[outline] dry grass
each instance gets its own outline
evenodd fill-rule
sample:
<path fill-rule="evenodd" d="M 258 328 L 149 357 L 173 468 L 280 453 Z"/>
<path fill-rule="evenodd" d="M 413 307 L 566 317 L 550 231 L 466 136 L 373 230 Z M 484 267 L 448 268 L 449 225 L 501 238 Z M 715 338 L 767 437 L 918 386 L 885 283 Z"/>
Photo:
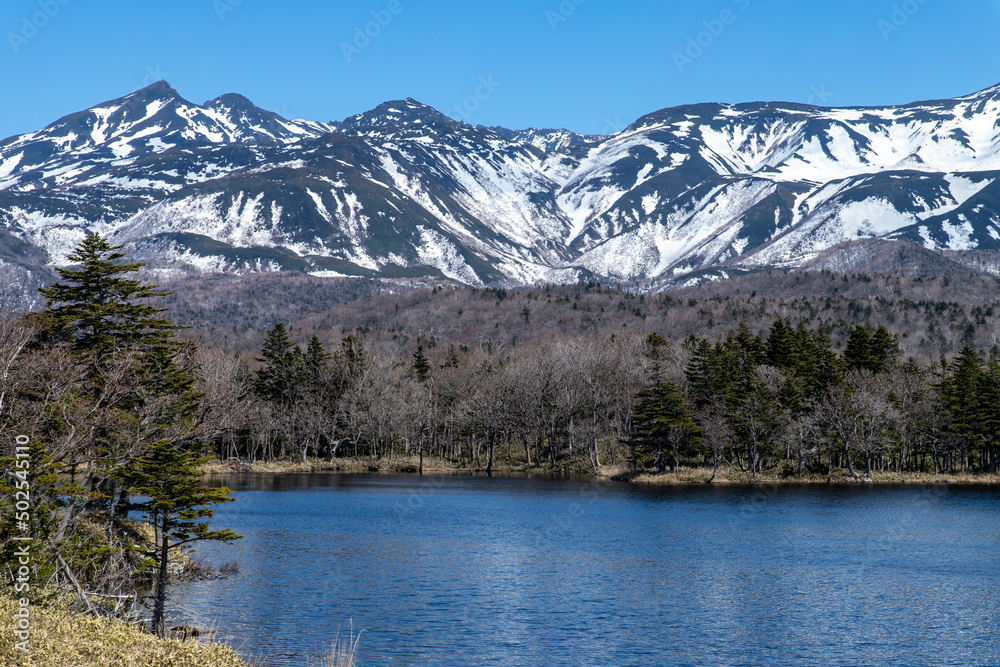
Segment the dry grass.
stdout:
<path fill-rule="evenodd" d="M 333 642 L 330 652 L 324 658 L 319 667 L 356 667 L 357 663 L 357 650 L 361 635 L 361 631 L 355 636 L 352 625 L 350 636 L 347 638 L 341 638 L 339 631 Z"/>
<path fill-rule="evenodd" d="M 305 461 L 295 460 L 260 461 L 251 463 L 228 462 L 215 459 L 201 466 L 202 474 L 227 474 L 236 472 L 277 474 L 290 473 L 334 472 L 343 473 L 380 473 L 393 474 L 416 473 L 420 471 L 420 459 L 418 455 L 395 455 L 391 460 L 386 458 L 372 460 L 367 457 L 337 458 L 331 461 L 312 457 Z M 485 460 L 479 467 L 472 463 L 461 465 L 446 459 L 424 455 L 423 470 L 427 474 L 481 472 L 485 472 Z M 498 456 L 494 463 L 494 472 L 537 472 L 549 473 L 553 470 L 547 466 L 537 466 L 527 467 L 522 460 L 511 460 Z M 585 461 L 570 462 L 557 472 L 586 474 L 592 472 Z"/>
<path fill-rule="evenodd" d="M 1000 474 L 947 474 L 874 472 L 870 479 L 866 479 L 863 471 L 859 472 L 859 479 L 853 478 L 847 469 L 836 469 L 830 474 L 809 474 L 785 476 L 778 471 L 763 471 L 754 478 L 747 472 L 737 468 L 721 467 L 712 483 L 721 485 L 758 484 L 856 484 L 867 483 L 888 485 L 905 484 L 945 484 L 962 485 L 983 484 L 987 485 L 1000 484 Z M 633 473 L 629 465 L 603 466 L 599 476 L 619 481 L 625 481 L 640 484 L 669 485 L 704 484 L 711 478 L 712 471 L 707 468 L 680 468 L 677 474 L 669 473 L 660 474 L 648 471 Z"/>
<path fill-rule="evenodd" d="M 373 462 L 368 457 L 346 458 L 339 458 L 329 461 L 317 458 L 309 458 L 304 462 L 298 460 L 259 461 L 251 463 L 242 463 L 213 460 L 200 467 L 203 474 L 224 474 L 236 472 L 263 473 L 302 473 L 325 472 L 358 473 L 415 473 L 420 471 L 420 456 L 409 456 L 395 456 L 391 459 L 378 459 Z M 463 469 L 446 460 L 434 457 L 424 456 L 423 469 L 425 473 L 444 472 L 455 472 Z"/>
<path fill-rule="evenodd" d="M 237 472 L 267 473 L 271 474 L 325 472 L 402 474 L 419 472 L 419 456 L 394 456 L 391 460 L 382 458 L 373 462 L 368 457 L 340 458 L 329 461 L 324 460 L 255 462 L 251 464 L 238 464 L 214 460 L 202 467 L 204 474 L 220 474 Z M 835 469 L 830 475 L 824 474 L 782 475 L 780 470 L 769 470 L 759 473 L 755 480 L 748 472 L 732 467 L 722 466 L 711 483 L 716 484 L 751 484 L 755 483 L 800 484 L 843 484 L 864 483 L 859 479 L 854 479 L 846 469 Z M 678 485 L 707 483 L 712 476 L 712 469 L 705 467 L 681 467 L 677 473 L 660 474 L 650 471 L 632 472 L 631 466 L 624 464 L 602 466 L 597 477 L 643 484 Z M 1000 484 L 1000 474 L 947 474 L 875 472 L 870 482 L 878 484 Z M 484 471 L 472 465 L 460 466 L 445 459 L 425 456 L 423 466 L 424 473 L 433 474 Z M 508 461 L 501 459 L 495 463 L 494 472 L 553 472 L 549 467 L 526 467 L 522 461 Z M 580 466 L 560 470 L 566 473 L 590 474 L 591 470 L 581 461 Z M 859 477 L 864 477 L 863 471 L 859 471 Z"/>
<path fill-rule="evenodd" d="M 31 607 L 30 652 L 24 653 L 15 648 L 13 613 L 17 610 L 17 603 L 5 594 L 1 594 L 0 603 L 0 665 L 16 667 L 249 667 L 231 648 L 220 644 L 173 640 L 161 640 L 137 627 L 117 621 L 83 616 L 61 606 L 49 608 Z"/>

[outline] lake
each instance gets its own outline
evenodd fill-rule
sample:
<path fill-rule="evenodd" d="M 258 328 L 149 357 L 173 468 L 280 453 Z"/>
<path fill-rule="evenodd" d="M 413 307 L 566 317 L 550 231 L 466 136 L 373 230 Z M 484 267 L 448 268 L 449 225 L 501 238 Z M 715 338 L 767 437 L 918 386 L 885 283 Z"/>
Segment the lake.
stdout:
<path fill-rule="evenodd" d="M 237 559 L 241 571 L 226 579 L 175 584 L 170 604 L 181 620 L 218 628 L 218 637 L 270 666 L 315 665 L 334 637 L 362 631 L 358 656 L 363 666 L 436 666 L 861 665 L 998 665 L 1000 656 L 1000 488 L 931 486 L 688 486 L 655 488 L 581 479 L 455 476 L 315 475 L 231 475 L 210 480 L 234 488 L 236 501 L 219 507 L 213 526 L 232 528 L 246 537 L 231 545 L 200 544 L 199 552 L 211 565 Z"/>

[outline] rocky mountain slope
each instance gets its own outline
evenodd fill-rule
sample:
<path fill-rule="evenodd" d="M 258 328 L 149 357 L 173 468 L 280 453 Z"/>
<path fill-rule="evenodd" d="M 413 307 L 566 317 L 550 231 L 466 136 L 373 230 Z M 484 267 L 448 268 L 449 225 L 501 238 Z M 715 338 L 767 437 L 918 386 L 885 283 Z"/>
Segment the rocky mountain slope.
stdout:
<path fill-rule="evenodd" d="M 766 268 L 857 266 L 858 257 L 876 257 L 879 267 L 893 265 L 882 244 L 859 254 L 858 242 L 899 240 L 928 251 L 985 251 L 1000 247 L 1000 86 L 961 98 L 882 108 L 823 108 L 784 103 L 702 104 L 660 110 L 612 136 L 585 136 L 562 130 L 514 130 L 468 126 L 411 99 L 389 102 L 337 124 L 286 119 L 231 93 L 197 106 L 185 100 L 164 81 L 64 118 L 38 131 L 4 140 L 0 151 L 0 273 L 37 272 L 64 262 L 67 252 L 89 230 L 107 234 L 162 270 L 235 273 L 290 270 L 325 276 L 435 277 L 473 285 L 521 285 L 591 278 L 652 288 L 689 276 L 723 276 Z M 939 264 L 919 254 L 921 267 Z M 974 258 L 962 263 L 990 269 Z"/>

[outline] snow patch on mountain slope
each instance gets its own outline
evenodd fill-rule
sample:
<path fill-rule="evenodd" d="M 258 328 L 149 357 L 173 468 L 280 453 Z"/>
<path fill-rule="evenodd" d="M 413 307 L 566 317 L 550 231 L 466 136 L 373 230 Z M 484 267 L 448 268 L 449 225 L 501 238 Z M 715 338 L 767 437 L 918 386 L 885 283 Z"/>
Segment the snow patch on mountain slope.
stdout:
<path fill-rule="evenodd" d="M 90 112 L 95 118 L 90 135 L 91 144 L 102 144 L 106 139 L 110 130 L 109 123 L 109 119 L 111 115 L 116 109 L 113 107 L 97 107 L 90 110 Z"/>
<path fill-rule="evenodd" d="M 564 231 L 564 224 L 558 217 L 542 212 L 530 197 L 551 191 L 554 185 L 539 173 L 531 162 L 508 156 L 491 156 L 493 160 L 478 154 L 463 156 L 447 154 L 443 158 L 444 164 L 450 168 L 449 173 L 461 186 L 452 195 L 456 202 L 476 218 L 515 243 L 528 247 L 541 246 L 545 240 L 561 235 Z"/>
<path fill-rule="evenodd" d="M 3 189 L 5 181 L 10 174 L 14 172 L 24 155 L 23 151 L 21 151 L 1 160 L 0 161 L 0 189 Z"/>
<path fill-rule="evenodd" d="M 418 248 L 418 255 L 422 263 L 439 269 L 445 276 L 466 284 L 477 285 L 483 285 L 482 281 L 468 265 L 458 248 L 454 244 L 441 234 L 424 226 L 419 226 L 418 230 L 420 234 L 421 242 Z"/>
<path fill-rule="evenodd" d="M 881 237 L 918 222 L 917 216 L 899 211 L 883 198 L 870 198 L 862 201 L 845 203 L 830 202 L 822 206 L 803 222 L 782 235 L 773 243 L 743 260 L 741 264 L 748 266 L 772 265 L 777 266 L 792 266 L 815 257 L 823 249 L 849 241 L 865 238 Z"/>
<path fill-rule="evenodd" d="M 589 150 L 585 157 L 569 172 L 553 170 L 551 166 L 564 167 L 558 163 L 548 162 L 544 163 L 556 182 L 562 181 L 563 185 L 555 201 L 570 223 L 562 242 L 567 246 L 573 243 L 588 227 L 593 221 L 606 213 L 629 190 L 615 179 L 614 172 L 618 164 L 643 149 L 653 151 L 660 162 L 669 162 L 654 173 L 655 165 L 644 175 L 648 178 L 679 167 L 687 160 L 687 155 L 678 153 L 669 146 L 651 136 L 658 127 L 654 125 L 616 135 Z M 634 187 L 645 181 L 638 178 L 628 186 Z"/>
<path fill-rule="evenodd" d="M 263 193 L 251 196 L 241 192 L 226 200 L 222 193 L 194 196 L 178 201 L 168 201 L 157 204 L 138 215 L 118 230 L 116 236 L 124 240 L 130 240 L 162 233 L 190 233 L 204 235 L 227 244 L 239 247 L 276 247 L 286 240 L 281 230 L 281 207 L 274 204 L 266 208 L 263 204 Z"/>
<path fill-rule="evenodd" d="M 405 173 L 401 167 L 386 151 L 380 154 L 380 165 L 382 169 L 391 179 L 396 189 L 408 197 L 420 206 L 432 216 L 441 222 L 448 231 L 454 233 L 465 242 L 479 244 L 479 240 L 470 234 L 465 225 L 450 211 L 441 207 L 422 184 L 418 176 L 411 177 Z"/>
<path fill-rule="evenodd" d="M 947 235 L 949 239 L 947 248 L 953 250 L 970 250 L 977 247 L 974 237 L 975 231 L 965 215 L 959 213 L 958 217 L 959 223 L 955 224 L 944 222 L 941 225 L 942 229 Z"/>
<path fill-rule="evenodd" d="M 960 204 L 964 203 L 974 196 L 993 183 L 995 179 L 988 178 L 977 181 L 967 177 L 953 174 L 944 175 L 945 180 L 949 183 L 950 190 L 956 201 Z"/>
<path fill-rule="evenodd" d="M 738 221 L 741 214 L 773 193 L 777 186 L 764 180 L 747 180 L 719 186 L 704 196 L 690 209 L 677 211 L 661 219 L 647 221 L 630 231 L 612 238 L 585 253 L 577 263 L 597 273 L 623 280 L 661 276 L 676 270 L 685 272 L 726 260 L 735 255 L 743 225 Z"/>
<path fill-rule="evenodd" d="M 951 199 L 940 199 L 933 202 L 926 202 L 923 197 L 917 197 L 917 203 L 923 205 L 925 211 L 916 214 L 920 220 L 926 220 L 933 217 L 949 213 L 957 209 L 971 198 L 993 183 L 995 179 L 984 179 L 977 182 L 969 178 L 952 174 L 948 174 L 943 176 L 949 187 Z"/>
<path fill-rule="evenodd" d="M 333 189 L 331 193 L 337 206 L 335 213 L 337 219 L 341 224 L 341 228 L 348 237 L 356 242 L 361 242 L 367 236 L 370 221 L 370 217 L 364 213 L 363 207 L 356 194 L 348 190 L 341 190 Z"/>
<path fill-rule="evenodd" d="M 779 164 L 790 156 L 798 146 L 798 138 L 805 123 L 784 124 L 777 122 L 768 125 L 764 130 L 750 125 L 732 124 L 720 129 L 716 129 L 708 125 L 699 126 L 699 131 L 708 153 L 702 153 L 714 164 L 718 165 L 719 173 L 748 175 Z"/>
<path fill-rule="evenodd" d="M 312 200 L 315 207 L 325 221 L 332 224 L 333 218 L 319 194 L 307 188 L 306 193 Z"/>
<path fill-rule="evenodd" d="M 108 235 L 114 226 L 101 222 L 89 222 L 73 216 L 47 214 L 41 211 L 28 210 L 15 206 L 5 212 L 10 229 L 20 231 L 24 238 L 30 242 L 47 250 L 51 264 L 64 267 L 68 262 L 67 257 L 88 233 L 95 232 Z"/>

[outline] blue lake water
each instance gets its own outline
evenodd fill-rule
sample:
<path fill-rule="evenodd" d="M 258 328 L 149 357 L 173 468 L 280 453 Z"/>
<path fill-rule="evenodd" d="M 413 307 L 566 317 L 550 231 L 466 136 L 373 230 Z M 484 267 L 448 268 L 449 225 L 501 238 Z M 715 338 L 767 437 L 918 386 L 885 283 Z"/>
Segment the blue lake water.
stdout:
<path fill-rule="evenodd" d="M 575 479 L 336 475 L 213 477 L 234 490 L 237 501 L 219 507 L 214 525 L 232 528 L 246 537 L 231 545 L 201 545 L 198 552 L 214 565 L 237 559 L 241 572 L 223 580 L 175 584 L 170 604 L 178 610 L 175 618 L 218 628 L 218 637 L 268 665 L 316 665 L 335 635 L 362 631 L 358 655 L 363 666 L 436 666 L 861 665 L 1000 665 L 1000 488 L 929 486 L 646 487 Z"/>

